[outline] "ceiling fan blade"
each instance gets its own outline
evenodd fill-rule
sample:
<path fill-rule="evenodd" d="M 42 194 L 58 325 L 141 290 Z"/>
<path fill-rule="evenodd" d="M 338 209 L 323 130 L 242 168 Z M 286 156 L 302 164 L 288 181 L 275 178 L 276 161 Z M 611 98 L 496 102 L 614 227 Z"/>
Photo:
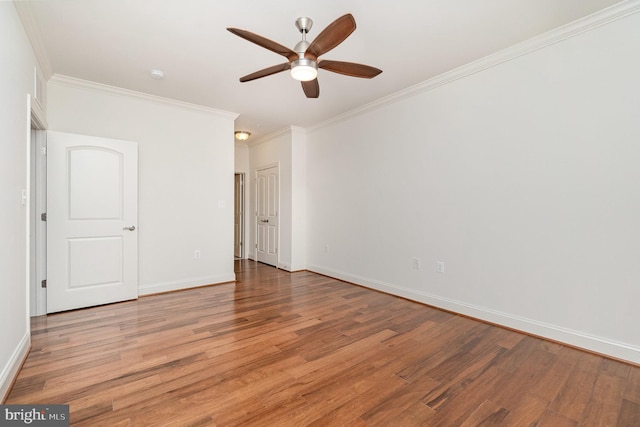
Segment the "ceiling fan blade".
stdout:
<path fill-rule="evenodd" d="M 256 34 L 248 31 L 235 28 L 227 28 L 227 30 L 236 35 L 271 51 L 288 58 L 290 62 L 299 58 L 299 54 L 288 48 L 278 43 Z"/>
<path fill-rule="evenodd" d="M 318 67 L 330 71 L 348 76 L 364 78 L 372 78 L 382 73 L 382 70 L 367 65 L 349 62 L 326 60 L 322 60 L 318 63 Z"/>
<path fill-rule="evenodd" d="M 290 63 L 283 63 L 257 71 L 248 75 L 244 76 L 240 78 L 240 82 L 246 82 L 278 73 L 283 71 L 290 70 Z"/>
<path fill-rule="evenodd" d="M 356 23 L 354 17 L 350 14 L 346 14 L 331 23 L 318 35 L 308 47 L 304 55 L 306 59 L 316 60 L 320 56 L 326 53 L 340 44 L 356 29 Z"/>
<path fill-rule="evenodd" d="M 303 81 L 301 82 L 303 90 L 307 98 L 318 98 L 319 96 L 319 84 L 317 78 L 316 79 L 309 81 Z"/>

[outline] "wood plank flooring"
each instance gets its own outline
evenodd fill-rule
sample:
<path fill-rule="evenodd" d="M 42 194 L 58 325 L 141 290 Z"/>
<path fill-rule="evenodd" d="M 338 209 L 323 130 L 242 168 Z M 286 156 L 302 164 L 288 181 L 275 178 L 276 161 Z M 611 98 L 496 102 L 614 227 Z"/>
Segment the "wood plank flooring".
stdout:
<path fill-rule="evenodd" d="M 32 349 L 6 403 L 69 403 L 72 425 L 83 426 L 486 426 L 640 426 L 640 368 L 483 323 L 308 272 L 287 273 L 249 260 L 236 262 L 238 282 L 141 298 L 133 301 L 34 318 L 32 325 Z"/>

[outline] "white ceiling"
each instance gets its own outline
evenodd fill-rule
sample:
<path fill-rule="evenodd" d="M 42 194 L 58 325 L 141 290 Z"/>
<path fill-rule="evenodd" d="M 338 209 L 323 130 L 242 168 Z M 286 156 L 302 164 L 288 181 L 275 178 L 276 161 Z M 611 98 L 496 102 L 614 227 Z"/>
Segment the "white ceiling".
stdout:
<path fill-rule="evenodd" d="M 326 0 L 313 2 L 302 0 L 247 1 L 179 0 L 48 0 L 21 2 L 21 10 L 29 12 L 40 35 L 27 26 L 31 38 L 39 36 L 52 72 L 59 74 L 238 113 L 235 129 L 247 129 L 258 137 L 292 125 L 306 127 L 403 89 L 619 2 L 615 0 L 355 0 Z M 345 13 L 353 13 L 358 29 L 339 46 L 320 58 L 362 63 L 382 69 L 383 73 L 370 81 L 319 70 L 320 95 L 319 99 L 306 99 L 300 86 L 287 72 L 244 83 L 238 81 L 239 77 L 287 60 L 278 55 L 229 33 L 226 27 L 235 27 L 251 31 L 291 48 L 301 39 L 294 23 L 298 16 L 309 16 L 315 23 L 307 39 L 312 40 L 328 24 Z M 160 81 L 150 78 L 150 69 L 164 70 L 166 77 Z"/>

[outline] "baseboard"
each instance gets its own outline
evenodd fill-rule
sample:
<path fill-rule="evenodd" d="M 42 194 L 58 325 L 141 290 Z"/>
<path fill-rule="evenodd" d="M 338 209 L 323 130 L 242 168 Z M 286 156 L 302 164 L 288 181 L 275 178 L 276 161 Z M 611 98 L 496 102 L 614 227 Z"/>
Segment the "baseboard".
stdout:
<path fill-rule="evenodd" d="M 547 323 L 493 310 L 440 296 L 418 291 L 347 273 L 313 265 L 307 265 L 307 270 L 372 289 L 387 293 L 477 319 L 568 345 L 606 356 L 635 364 L 640 364 L 640 351 L 639 347 Z"/>
<path fill-rule="evenodd" d="M 294 266 L 282 263 L 279 263 L 277 268 L 292 273 L 306 270 L 306 266 Z"/>
<path fill-rule="evenodd" d="M 0 377 L 0 396 L 2 397 L 1 402 L 4 403 L 15 380 L 24 361 L 28 355 L 31 345 L 30 333 L 27 331 L 4 368 Z"/>
<path fill-rule="evenodd" d="M 173 291 L 221 283 L 232 282 L 236 280 L 235 273 L 221 275 L 193 278 L 185 280 L 173 281 L 158 283 L 140 285 L 138 289 L 139 296 Z"/>
<path fill-rule="evenodd" d="M 291 272 L 291 266 L 290 266 L 287 264 L 282 263 L 278 263 L 277 268 L 286 271 Z"/>

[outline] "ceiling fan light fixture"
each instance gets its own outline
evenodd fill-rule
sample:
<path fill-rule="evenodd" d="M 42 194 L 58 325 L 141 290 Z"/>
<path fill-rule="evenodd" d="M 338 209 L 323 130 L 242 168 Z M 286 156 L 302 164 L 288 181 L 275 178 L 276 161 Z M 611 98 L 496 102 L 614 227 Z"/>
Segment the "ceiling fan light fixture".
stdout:
<path fill-rule="evenodd" d="M 236 139 L 240 141 L 244 141 L 248 140 L 251 134 L 250 132 L 246 131 L 235 131 L 235 133 L 234 134 Z"/>
<path fill-rule="evenodd" d="M 316 62 L 305 58 L 301 58 L 291 62 L 291 75 L 295 80 L 302 81 L 310 81 L 316 79 L 317 75 L 317 66 Z"/>

